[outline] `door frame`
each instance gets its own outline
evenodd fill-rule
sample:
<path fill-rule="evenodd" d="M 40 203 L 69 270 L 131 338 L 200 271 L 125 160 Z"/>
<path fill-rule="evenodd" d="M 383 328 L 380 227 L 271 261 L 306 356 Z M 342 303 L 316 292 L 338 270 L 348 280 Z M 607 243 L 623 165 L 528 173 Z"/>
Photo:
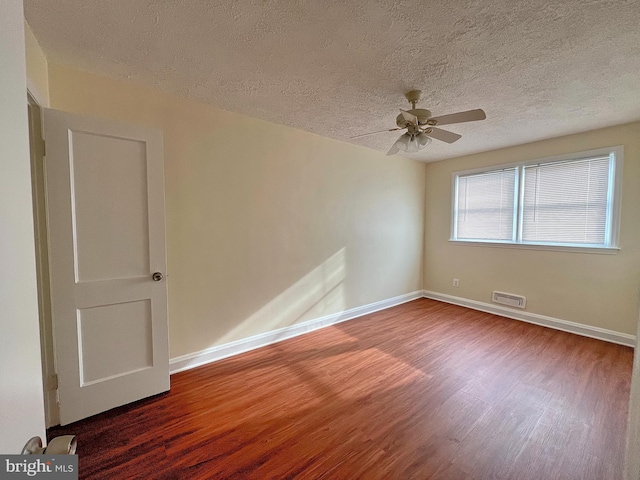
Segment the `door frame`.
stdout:
<path fill-rule="evenodd" d="M 55 362 L 49 269 L 48 230 L 46 207 L 46 187 L 44 171 L 44 144 L 42 132 L 42 104 L 39 100 L 39 96 L 33 94 L 32 89 L 27 88 L 27 104 L 29 115 L 29 138 L 32 184 L 32 196 L 34 219 L 34 226 L 37 284 L 43 385 L 45 412 L 45 428 L 59 425 L 59 409 L 57 389 L 57 372 Z"/>

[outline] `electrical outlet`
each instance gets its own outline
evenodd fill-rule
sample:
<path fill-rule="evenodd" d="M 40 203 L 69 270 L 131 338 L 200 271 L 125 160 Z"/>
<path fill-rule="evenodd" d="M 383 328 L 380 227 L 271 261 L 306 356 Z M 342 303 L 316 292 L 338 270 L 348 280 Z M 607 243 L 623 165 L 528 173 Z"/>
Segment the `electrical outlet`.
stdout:
<path fill-rule="evenodd" d="M 459 279 L 455 278 L 453 280 L 453 285 L 454 287 L 458 287 L 459 285 Z"/>

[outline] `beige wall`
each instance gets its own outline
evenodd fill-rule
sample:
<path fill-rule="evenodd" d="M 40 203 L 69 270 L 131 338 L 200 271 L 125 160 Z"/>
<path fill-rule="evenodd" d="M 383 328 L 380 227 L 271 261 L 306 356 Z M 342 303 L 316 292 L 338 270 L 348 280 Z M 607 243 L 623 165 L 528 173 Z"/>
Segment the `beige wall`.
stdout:
<path fill-rule="evenodd" d="M 0 404 L 0 453 L 18 453 L 29 438 L 36 436 L 44 437 L 44 410 L 40 354 L 33 219 L 27 118 L 25 46 L 22 2 L 0 2 L 0 63 L 2 70 L 0 77 L 0 203 Z"/>
<path fill-rule="evenodd" d="M 28 24 L 24 21 L 25 37 L 26 61 L 28 88 L 42 107 L 47 107 L 49 104 L 48 67 L 47 60 L 37 40 Z"/>
<path fill-rule="evenodd" d="M 497 290 L 524 295 L 528 298 L 526 311 L 634 335 L 636 331 L 640 277 L 640 217 L 638 210 L 640 203 L 640 122 L 624 125 L 428 164 L 427 171 L 424 289 L 482 302 L 490 303 L 490 291 Z M 614 145 L 624 145 L 624 159 L 620 251 L 616 255 L 455 245 L 448 241 L 450 234 L 452 172 L 482 167 L 589 150 Z M 451 286 L 453 277 L 461 279 L 459 288 Z"/>
<path fill-rule="evenodd" d="M 289 128 L 227 112 L 144 88 L 50 63 L 48 73 L 52 108 L 153 126 L 164 131 L 165 155 L 170 343 L 171 357 L 177 356 L 421 289 L 422 269 L 425 165 Z"/>

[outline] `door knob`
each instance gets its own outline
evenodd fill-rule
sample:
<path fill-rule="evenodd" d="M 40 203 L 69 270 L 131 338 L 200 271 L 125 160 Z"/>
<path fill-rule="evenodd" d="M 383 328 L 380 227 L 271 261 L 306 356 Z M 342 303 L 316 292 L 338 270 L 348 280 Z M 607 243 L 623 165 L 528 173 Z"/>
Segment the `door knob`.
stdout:
<path fill-rule="evenodd" d="M 163 274 L 160 272 L 156 272 L 152 274 L 152 279 L 157 282 L 162 280 L 163 278 Z"/>

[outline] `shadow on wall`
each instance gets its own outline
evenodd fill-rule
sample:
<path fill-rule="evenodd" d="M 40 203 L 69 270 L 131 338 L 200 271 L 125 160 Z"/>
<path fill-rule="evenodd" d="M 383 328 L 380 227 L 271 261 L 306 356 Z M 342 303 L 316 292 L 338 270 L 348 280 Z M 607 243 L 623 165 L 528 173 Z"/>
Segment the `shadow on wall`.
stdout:
<path fill-rule="evenodd" d="M 221 345 L 247 336 L 247 332 L 259 332 L 266 333 L 293 325 L 300 322 L 314 319 L 327 315 L 343 311 L 346 307 L 344 279 L 346 279 L 346 248 L 343 247 L 261 308 L 218 339 L 214 345 Z"/>

